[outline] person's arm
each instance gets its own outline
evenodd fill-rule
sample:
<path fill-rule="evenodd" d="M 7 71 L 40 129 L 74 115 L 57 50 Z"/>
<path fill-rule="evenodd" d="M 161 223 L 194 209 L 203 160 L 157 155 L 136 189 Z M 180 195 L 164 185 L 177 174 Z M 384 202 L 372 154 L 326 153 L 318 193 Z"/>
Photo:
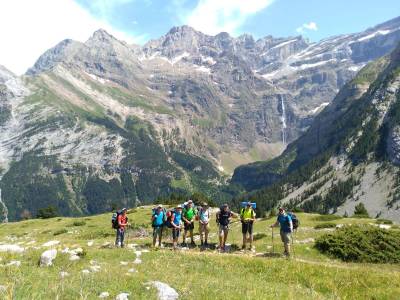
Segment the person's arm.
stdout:
<path fill-rule="evenodd" d="M 254 223 L 256 220 L 256 213 L 253 209 L 252 220 Z"/>
<path fill-rule="evenodd" d="M 288 217 L 288 221 L 290 230 L 290 232 L 293 232 L 293 224 L 292 219 L 289 215 Z"/>
<path fill-rule="evenodd" d="M 271 228 L 276 227 L 277 227 L 279 223 L 278 218 L 275 223 L 270 226 Z"/>

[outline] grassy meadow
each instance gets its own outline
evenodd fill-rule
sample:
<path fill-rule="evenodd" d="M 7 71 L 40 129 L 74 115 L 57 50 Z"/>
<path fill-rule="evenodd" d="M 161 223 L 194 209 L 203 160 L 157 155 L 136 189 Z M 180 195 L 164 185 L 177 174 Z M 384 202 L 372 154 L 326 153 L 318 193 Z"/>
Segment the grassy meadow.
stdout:
<path fill-rule="evenodd" d="M 327 257 L 314 248 L 314 238 L 335 230 L 330 224 L 358 224 L 377 223 L 374 219 L 335 218 L 311 214 L 297 214 L 301 223 L 295 236 L 294 251 L 290 260 L 282 257 L 283 248 L 279 238 L 279 229 L 274 229 L 274 245 L 272 245 L 272 233 L 269 227 L 275 220 L 271 219 L 258 220 L 255 226 L 255 252 L 237 250 L 241 245 L 241 231 L 240 222 L 233 223 L 228 241 L 232 245 L 230 253 L 219 253 L 211 249 L 203 250 L 198 247 L 187 250 L 171 251 L 169 236 L 164 238 L 166 245 L 161 249 L 151 249 L 150 207 L 141 207 L 131 211 L 128 216 L 133 228 L 127 232 L 126 249 L 114 249 L 114 232 L 111 226 L 111 213 L 83 218 L 55 218 L 43 220 L 38 219 L 0 225 L 0 244 L 18 245 L 25 248 L 24 253 L 12 253 L 0 252 L 0 299 L 97 299 L 101 292 L 109 292 L 108 300 L 123 292 L 130 293 L 130 299 L 158 299 L 158 291 L 147 283 L 154 281 L 160 281 L 169 285 L 177 291 L 180 299 L 400 299 L 400 264 L 364 264 L 346 263 Z M 59 250 L 52 267 L 39 267 L 38 263 L 41 253 L 52 248 Z M 60 252 L 67 247 L 71 249 L 82 247 L 84 251 L 79 260 L 69 261 L 69 255 Z M 210 243 L 217 243 L 217 225 L 212 221 Z M 57 245 L 47 247 L 42 244 L 51 241 L 59 241 Z M 20 266 L 8 264 L 14 261 L 20 261 Z M 139 262 L 135 251 L 142 251 Z"/>

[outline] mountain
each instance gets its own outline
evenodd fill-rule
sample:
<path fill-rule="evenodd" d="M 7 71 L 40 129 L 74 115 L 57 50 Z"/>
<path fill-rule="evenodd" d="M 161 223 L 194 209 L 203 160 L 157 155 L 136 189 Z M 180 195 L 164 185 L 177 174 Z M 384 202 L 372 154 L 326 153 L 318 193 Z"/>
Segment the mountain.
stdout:
<path fill-rule="evenodd" d="M 0 151 L 1 155 L 0 184 L 2 203 L 8 208 L 9 219 L 19 219 L 22 212 L 35 214 L 38 208 L 54 205 L 64 216 L 99 213 L 118 206 L 152 202 L 155 198 L 173 193 L 200 191 L 221 201 L 226 196 L 219 193 L 219 188 L 226 180 L 224 174 L 229 173 L 239 164 L 275 157 L 280 154 L 287 144 L 308 128 L 317 113 L 333 99 L 338 89 L 355 76 L 356 70 L 371 60 L 389 52 L 400 39 L 400 17 L 360 33 L 330 38 L 317 43 L 311 43 L 302 37 L 282 38 L 267 37 L 257 40 L 248 34 L 234 38 L 225 33 L 210 37 L 187 26 L 173 27 L 165 36 L 149 42 L 143 46 L 131 45 L 117 39 L 103 30 L 98 30 L 84 43 L 67 39 L 45 52 L 24 76 L 17 77 L 2 68 L 0 73 L 1 109 Z"/>
<path fill-rule="evenodd" d="M 371 216 L 378 216 L 398 220 L 400 216 L 400 183 L 398 179 L 400 162 L 400 44 L 391 54 L 378 59 L 361 69 L 357 76 L 345 85 L 330 104 L 319 114 L 305 134 L 289 145 L 282 155 L 268 162 L 258 162 L 237 168 L 232 179 L 232 183 L 240 185 L 249 190 L 256 190 L 267 186 L 254 194 L 261 198 L 273 190 L 279 190 L 277 198 L 267 197 L 270 206 L 279 202 L 291 207 L 301 208 L 307 211 L 315 211 L 327 213 L 351 214 L 358 203 L 363 202 Z"/>

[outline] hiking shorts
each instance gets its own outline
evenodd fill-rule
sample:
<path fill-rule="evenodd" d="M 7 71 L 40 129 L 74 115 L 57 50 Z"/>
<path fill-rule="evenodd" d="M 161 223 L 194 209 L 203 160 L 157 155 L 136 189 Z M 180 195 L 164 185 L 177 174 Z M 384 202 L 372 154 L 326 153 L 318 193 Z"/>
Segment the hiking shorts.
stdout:
<path fill-rule="evenodd" d="M 179 238 L 180 234 L 181 229 L 180 231 L 180 229 L 174 229 L 176 228 L 172 229 L 172 235 L 173 239 L 175 239 Z"/>
<path fill-rule="evenodd" d="M 251 236 L 253 233 L 253 222 L 243 222 L 242 225 L 242 234 L 247 234 L 248 232 Z"/>
<path fill-rule="evenodd" d="M 291 233 L 289 232 L 280 231 L 280 233 L 281 239 L 284 244 L 290 244 L 291 237 Z"/>
<path fill-rule="evenodd" d="M 184 223 L 184 230 L 186 231 L 195 229 L 194 228 L 194 223 L 193 221 L 189 223 L 189 224 L 185 222 Z"/>
<path fill-rule="evenodd" d="M 219 228 L 219 234 L 220 236 L 225 235 L 227 235 L 229 230 L 229 225 L 221 225 L 220 223 Z"/>
<path fill-rule="evenodd" d="M 208 234 L 206 233 L 209 233 L 209 224 L 207 223 L 208 224 L 203 224 L 199 223 L 199 232 L 200 234 L 204 233 Z"/>
<path fill-rule="evenodd" d="M 155 226 L 157 227 L 153 227 L 153 237 L 160 236 L 162 236 L 163 228 L 163 226 Z"/>

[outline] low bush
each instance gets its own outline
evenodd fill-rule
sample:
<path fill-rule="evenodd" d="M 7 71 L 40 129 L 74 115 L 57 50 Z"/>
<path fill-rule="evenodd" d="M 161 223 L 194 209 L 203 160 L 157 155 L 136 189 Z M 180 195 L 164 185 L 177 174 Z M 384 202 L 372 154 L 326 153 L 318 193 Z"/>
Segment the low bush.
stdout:
<path fill-rule="evenodd" d="M 337 215 L 331 214 L 329 215 L 320 215 L 316 217 L 315 216 L 315 221 L 330 221 L 342 219 L 344 217 Z"/>
<path fill-rule="evenodd" d="M 61 229 L 56 231 L 52 234 L 55 236 L 67 233 L 69 231 L 65 229 Z"/>
<path fill-rule="evenodd" d="M 262 233 L 256 233 L 255 235 L 254 233 L 253 240 L 256 241 L 262 239 L 268 236 L 266 235 L 268 234 Z"/>
<path fill-rule="evenodd" d="M 317 224 L 314 228 L 314 229 L 318 229 L 331 228 L 335 228 L 336 226 L 336 224 L 335 223 L 327 222 L 329 223 L 325 223 Z"/>
<path fill-rule="evenodd" d="M 67 226 L 70 227 L 85 226 L 86 224 L 86 222 L 84 221 L 75 221 L 71 224 Z"/>
<path fill-rule="evenodd" d="M 376 222 L 378 224 L 383 224 L 392 225 L 393 223 L 393 221 L 385 219 L 377 219 Z"/>
<path fill-rule="evenodd" d="M 382 229 L 378 227 L 369 225 L 355 225 L 351 226 L 345 226 L 337 230 L 333 233 L 323 235 L 316 239 L 315 246 L 321 252 L 338 259 L 349 262 L 385 263 L 400 263 L 400 232 L 396 230 L 390 230 Z"/>

